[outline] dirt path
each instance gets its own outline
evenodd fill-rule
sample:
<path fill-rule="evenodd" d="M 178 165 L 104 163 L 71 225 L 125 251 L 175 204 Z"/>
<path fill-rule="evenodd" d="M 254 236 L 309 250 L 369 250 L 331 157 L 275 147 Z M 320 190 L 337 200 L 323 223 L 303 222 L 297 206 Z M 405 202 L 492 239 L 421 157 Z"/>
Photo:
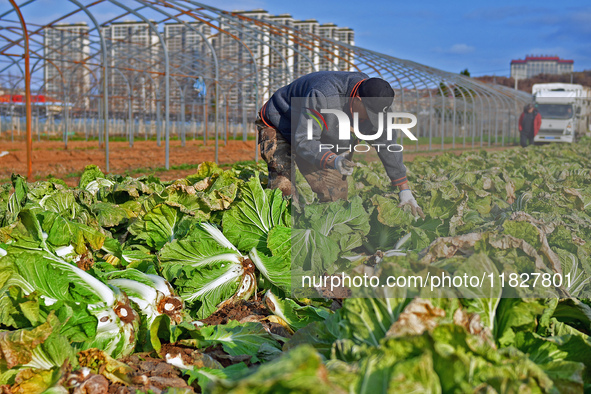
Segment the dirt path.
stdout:
<path fill-rule="evenodd" d="M 86 165 L 93 164 L 98 165 L 101 169 L 105 169 L 105 150 L 98 147 L 98 142 L 73 141 L 68 144 L 68 150 L 64 149 L 64 143 L 56 141 L 34 142 L 32 159 L 33 163 L 33 176 L 37 179 L 41 179 L 50 175 L 60 178 L 64 178 L 68 183 L 76 183 L 76 174 L 82 171 Z M 127 142 L 110 142 L 110 172 L 115 173 L 131 173 L 135 176 L 140 176 L 136 169 L 146 169 L 146 172 L 154 173 L 153 169 L 162 169 L 165 164 L 165 156 L 164 141 L 160 148 L 155 141 L 143 141 L 139 140 L 132 149 Z M 205 161 L 214 161 L 214 154 L 215 148 L 212 140 L 207 146 L 203 146 L 203 141 L 186 141 L 186 146 L 182 147 L 180 141 L 170 141 L 170 167 L 196 165 Z M 0 157 L 0 179 L 5 180 L 14 172 L 26 175 L 27 169 L 25 143 L 21 142 L 0 141 L 0 151 L 9 151 L 8 155 Z M 254 159 L 254 141 L 228 141 L 228 146 L 220 142 L 219 153 L 219 162 L 224 164 L 239 161 Z M 172 170 L 166 173 L 169 177 L 196 172 L 193 167 L 186 170 Z"/>
<path fill-rule="evenodd" d="M 129 174 L 135 177 L 146 174 L 154 174 L 164 180 L 178 179 L 194 173 L 197 165 L 205 161 L 214 161 L 214 142 L 210 141 L 206 147 L 202 141 L 188 140 L 184 148 L 179 141 L 174 140 L 170 142 L 170 165 L 172 169 L 167 171 L 163 170 L 165 157 L 164 141 L 159 148 L 155 141 L 137 140 L 132 149 L 127 142 L 110 142 L 110 172 L 121 174 Z M 33 180 L 43 179 L 50 175 L 63 179 L 70 185 L 77 184 L 79 175 L 86 165 L 93 164 L 98 165 L 101 169 L 105 169 L 105 152 L 96 141 L 70 141 L 66 150 L 62 141 L 42 141 L 33 143 Z M 0 141 L 0 152 L 8 150 L 8 154 L 0 158 L 0 182 L 8 181 L 12 173 L 26 174 L 27 169 L 25 143 L 21 141 Z M 225 164 L 254 159 L 255 141 L 229 141 L 225 147 L 222 141 L 219 147 L 219 163 Z M 415 145 L 410 145 L 404 153 L 405 160 L 410 161 L 419 156 L 433 156 L 442 154 L 441 145 L 433 146 L 434 151 L 428 151 L 428 146 L 419 146 L 420 152 L 415 152 Z M 458 153 L 468 150 L 472 150 L 470 145 L 464 150 L 460 143 L 452 150 L 452 144 L 445 144 L 444 151 Z M 489 148 L 485 146 L 486 151 L 505 150 L 513 147 L 494 146 Z M 474 150 L 480 150 L 479 145 Z M 372 156 L 365 157 L 371 160 Z"/>

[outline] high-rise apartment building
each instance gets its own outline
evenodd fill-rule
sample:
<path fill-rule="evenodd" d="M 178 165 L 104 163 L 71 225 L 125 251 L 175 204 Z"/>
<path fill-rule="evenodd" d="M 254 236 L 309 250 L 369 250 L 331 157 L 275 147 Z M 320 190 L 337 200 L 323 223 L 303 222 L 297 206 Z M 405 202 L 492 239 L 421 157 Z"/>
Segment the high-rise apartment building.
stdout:
<path fill-rule="evenodd" d="M 336 44 L 331 41 L 336 40 L 336 32 L 338 28 L 334 23 L 328 23 L 326 24 L 319 25 L 318 34 L 321 38 L 326 39 L 326 41 L 320 41 L 319 54 L 319 71 L 338 71 L 338 48 Z"/>
<path fill-rule="evenodd" d="M 299 76 L 307 74 L 314 71 L 314 68 L 319 69 L 320 64 L 319 49 L 319 40 L 312 36 L 302 35 L 297 38 L 294 43 L 294 47 L 296 48 L 296 56 L 294 76 Z M 295 21 L 294 24 L 295 29 L 318 37 L 320 25 L 317 20 L 313 19 L 307 20 Z"/>
<path fill-rule="evenodd" d="M 211 51 L 208 45 L 211 34 L 211 27 L 205 23 L 195 22 L 188 23 L 169 23 L 164 25 L 164 37 L 169 54 L 171 74 L 195 77 L 194 78 L 180 77 L 172 76 L 176 82 L 172 82 L 170 86 L 170 109 L 171 113 L 180 117 L 181 111 L 187 108 L 181 109 L 182 97 L 186 106 L 192 103 L 194 96 L 192 87 L 196 78 L 199 77 L 211 79 L 213 70 L 211 70 L 210 63 L 212 58 Z"/>
<path fill-rule="evenodd" d="M 44 28 L 44 84 L 45 90 L 51 98 L 60 101 L 64 99 L 64 90 L 68 91 L 67 100 L 74 102 L 78 105 L 87 105 L 87 100 L 85 96 L 90 88 L 91 75 L 89 67 L 83 64 L 88 60 L 90 53 L 88 33 L 89 29 L 85 22 L 72 24 L 57 24 Z"/>
<path fill-rule="evenodd" d="M 337 52 L 338 54 L 337 59 L 338 69 L 344 71 L 355 71 L 354 62 L 354 56 L 352 52 L 343 46 L 337 46 Z M 346 27 L 336 29 L 335 34 L 335 39 L 341 43 L 351 46 L 355 46 L 354 37 L 354 29 Z"/>
<path fill-rule="evenodd" d="M 158 92 L 159 76 L 146 73 L 139 73 L 138 70 L 151 70 L 155 71 L 163 69 L 163 66 L 155 67 L 156 63 L 163 63 L 162 48 L 157 33 L 151 27 L 149 23 L 141 21 L 123 21 L 114 23 L 103 28 L 103 32 L 108 48 L 108 61 L 111 67 L 109 78 L 111 82 L 109 93 L 112 97 L 113 106 L 116 112 L 120 109 L 124 109 L 128 101 L 128 88 L 130 84 L 133 91 L 133 111 L 153 111 L 153 104 Z M 157 30 L 157 25 L 153 24 Z"/>
<path fill-rule="evenodd" d="M 244 96 L 245 92 L 254 92 L 255 84 L 261 98 L 268 97 L 273 69 L 271 65 L 271 41 L 267 22 L 270 16 L 267 11 L 260 9 L 248 11 L 235 11 L 226 18 L 222 17 L 220 21 L 221 31 L 215 35 L 214 43 L 220 58 L 227 70 L 226 74 L 228 80 L 224 85 L 225 89 L 223 98 L 231 105 L 236 105 L 245 101 Z M 256 64 L 256 68 L 259 72 L 259 80 L 257 85 L 254 71 L 253 60 Z M 252 20 L 256 21 L 256 25 L 252 26 Z M 249 18 L 248 22 L 244 17 Z"/>
<path fill-rule="evenodd" d="M 209 89 L 213 89 L 215 76 L 214 55 L 217 60 L 218 86 L 220 95 L 219 104 L 239 109 L 244 102 L 252 103 L 256 93 L 260 102 L 267 100 L 274 91 L 295 78 L 317 70 L 353 70 L 354 59 L 345 45 L 353 45 L 354 33 L 352 29 L 339 27 L 333 23 L 321 24 L 316 20 L 296 20 L 289 14 L 271 15 L 264 9 L 224 13 L 216 20 L 210 22 L 165 23 L 161 32 L 157 24 L 144 21 L 117 21 L 101 28 L 107 47 L 107 60 L 109 68 L 109 93 L 113 116 L 126 116 L 129 102 L 133 103 L 132 112 L 154 115 L 156 107 L 164 102 L 164 54 L 159 35 L 166 45 L 171 73 L 170 90 L 170 107 L 173 117 L 181 113 L 181 96 L 189 106 L 195 97 L 192 86 L 199 76 L 205 81 Z M 70 79 L 76 83 L 69 91 L 80 95 L 90 90 L 91 74 L 82 64 L 84 59 L 97 58 L 97 46 L 93 45 L 94 53 L 90 53 L 89 27 L 84 23 L 55 25 L 45 29 L 46 62 L 45 73 L 46 90 L 58 94 L 63 91 L 63 75 L 77 74 Z M 100 79 L 101 68 L 95 62 L 91 65 L 97 70 L 95 77 Z M 57 68 L 71 72 L 60 74 Z M 96 36 L 92 42 L 99 42 Z"/>
<path fill-rule="evenodd" d="M 206 41 L 211 35 L 211 27 L 204 23 L 196 22 L 184 23 L 167 23 L 164 27 L 164 35 L 169 53 L 173 54 L 180 53 L 184 53 L 198 55 L 209 51 Z"/>
<path fill-rule="evenodd" d="M 270 64 L 276 67 L 293 69 L 294 63 L 294 53 L 293 46 L 294 42 L 293 29 L 295 20 L 293 18 L 290 14 L 283 14 L 275 16 L 269 16 L 269 21 L 281 26 L 270 25 L 269 30 L 271 37 L 270 43 L 274 49 L 270 53 L 271 59 Z"/>

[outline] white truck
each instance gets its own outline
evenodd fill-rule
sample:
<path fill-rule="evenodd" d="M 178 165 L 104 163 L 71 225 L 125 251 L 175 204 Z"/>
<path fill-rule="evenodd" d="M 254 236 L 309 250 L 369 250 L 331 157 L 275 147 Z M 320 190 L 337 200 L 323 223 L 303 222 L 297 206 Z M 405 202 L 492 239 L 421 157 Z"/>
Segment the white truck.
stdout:
<path fill-rule="evenodd" d="M 588 134 L 591 129 L 591 89 L 578 84 L 554 83 L 548 83 L 546 84 L 534 84 L 532 89 L 535 105 L 542 117 L 542 121 L 540 129 L 537 135 L 534 139 L 534 142 L 573 142 L 582 135 Z"/>

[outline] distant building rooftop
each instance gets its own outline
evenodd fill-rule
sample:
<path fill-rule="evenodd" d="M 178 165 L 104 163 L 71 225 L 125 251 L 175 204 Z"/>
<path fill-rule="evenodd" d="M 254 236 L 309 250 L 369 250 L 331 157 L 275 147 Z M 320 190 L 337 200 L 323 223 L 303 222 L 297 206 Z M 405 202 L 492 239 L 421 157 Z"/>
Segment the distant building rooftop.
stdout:
<path fill-rule="evenodd" d="M 511 68 L 511 77 L 517 80 L 520 79 L 529 78 L 541 74 L 565 74 L 573 72 L 574 60 L 566 59 L 562 59 L 556 55 L 526 55 L 524 59 L 512 60 L 510 64 Z"/>
<path fill-rule="evenodd" d="M 524 60 L 519 59 L 517 60 L 511 60 L 511 64 L 520 64 L 529 62 L 540 61 L 555 61 L 558 63 L 574 63 L 574 60 L 560 59 L 558 56 L 554 55 L 555 56 L 547 55 L 540 55 L 536 56 L 532 55 L 527 55 Z"/>

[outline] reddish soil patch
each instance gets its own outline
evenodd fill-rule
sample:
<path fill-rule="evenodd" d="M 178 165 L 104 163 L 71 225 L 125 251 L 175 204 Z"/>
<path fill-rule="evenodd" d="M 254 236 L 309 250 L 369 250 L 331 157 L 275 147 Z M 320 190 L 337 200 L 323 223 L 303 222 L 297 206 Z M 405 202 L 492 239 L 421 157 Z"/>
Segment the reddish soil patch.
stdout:
<path fill-rule="evenodd" d="M 129 376 L 133 385 L 127 386 L 117 383 L 110 384 L 108 393 L 119 394 L 130 394 L 138 392 L 145 392 L 150 390 L 156 394 L 167 388 L 190 388 L 184 379 L 180 377 L 183 374 L 178 369 L 161 359 L 151 357 L 147 354 L 137 353 L 120 360 L 133 369 Z"/>
<path fill-rule="evenodd" d="M 83 171 L 85 166 L 91 164 L 98 165 L 101 169 L 105 170 L 105 148 L 99 148 L 98 142 L 74 141 L 69 142 L 67 151 L 62 142 L 56 141 L 33 142 L 33 149 L 32 158 L 34 179 L 42 179 L 50 175 L 60 178 L 64 178 L 69 185 L 77 185 L 78 179 L 75 174 Z M 110 172 L 120 174 L 138 169 L 146 169 L 145 173 L 154 173 L 153 169 L 165 167 L 165 153 L 164 140 L 159 148 L 155 141 L 148 141 L 136 140 L 134 147 L 130 148 L 128 142 L 110 142 Z M 203 146 L 203 141 L 186 140 L 186 146 L 182 147 L 180 141 L 172 140 L 170 144 L 169 166 L 196 165 L 205 161 L 214 161 L 215 149 L 214 141 L 209 141 L 207 146 Z M 0 157 L 0 179 L 8 179 L 13 172 L 26 175 L 27 171 L 26 148 L 24 141 L 0 141 L 0 151 L 9 151 L 8 155 Z M 219 145 L 219 163 L 227 164 L 245 160 L 254 160 L 255 146 L 255 141 L 236 141 L 230 140 L 225 147 L 223 140 Z M 164 180 L 177 179 L 196 172 L 195 168 L 184 170 L 173 170 L 155 173 Z M 133 177 L 142 175 L 134 172 Z"/>
<path fill-rule="evenodd" d="M 234 304 L 227 304 L 206 319 L 200 320 L 207 325 L 214 325 L 225 324 L 230 320 L 235 320 L 242 321 L 248 319 L 247 321 L 252 321 L 251 316 L 260 319 L 270 315 L 270 313 L 267 308 L 262 302 L 262 295 L 259 295 L 256 301 L 254 300 L 249 301 L 241 300 Z"/>

